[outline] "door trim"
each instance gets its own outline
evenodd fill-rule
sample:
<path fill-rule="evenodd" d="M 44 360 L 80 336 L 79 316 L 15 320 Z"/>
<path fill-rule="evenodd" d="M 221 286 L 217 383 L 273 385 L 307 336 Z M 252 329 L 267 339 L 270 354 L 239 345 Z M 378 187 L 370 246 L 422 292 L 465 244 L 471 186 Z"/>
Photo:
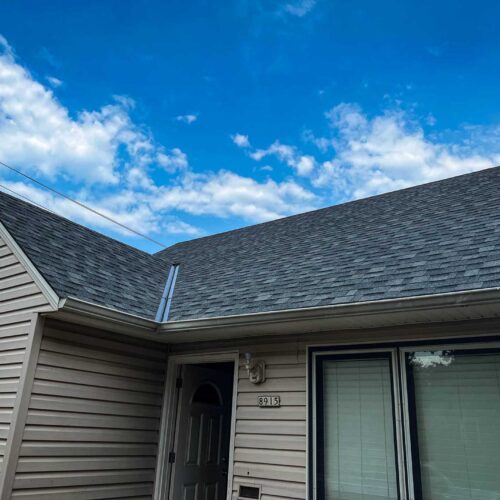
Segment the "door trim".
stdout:
<path fill-rule="evenodd" d="M 158 448 L 154 493 L 154 500 L 167 500 L 170 494 L 171 480 L 173 469 L 173 464 L 168 463 L 168 456 L 175 442 L 177 407 L 177 396 L 176 381 L 180 365 L 188 364 L 211 363 L 234 362 L 233 388 L 231 412 L 231 421 L 228 466 L 228 475 L 227 500 L 231 500 L 232 496 L 234 457 L 234 446 L 235 436 L 239 365 L 239 354 L 236 350 L 229 352 L 221 352 L 197 354 L 188 354 L 170 355 L 167 360 L 166 373 Z"/>

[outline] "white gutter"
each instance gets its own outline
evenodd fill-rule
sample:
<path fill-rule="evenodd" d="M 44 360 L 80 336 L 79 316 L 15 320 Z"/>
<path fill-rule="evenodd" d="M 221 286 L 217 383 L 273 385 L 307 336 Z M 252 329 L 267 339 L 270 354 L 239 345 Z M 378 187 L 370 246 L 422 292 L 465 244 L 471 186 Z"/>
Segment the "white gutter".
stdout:
<path fill-rule="evenodd" d="M 378 327 L 475 319 L 500 316 L 500 288 L 494 288 L 383 300 L 259 313 L 157 323 L 155 321 L 72 298 L 61 300 L 59 312 L 52 316 L 62 319 L 83 321 L 91 326 L 109 329 L 125 334 L 150 337 L 163 342 L 174 343 L 243 338 L 253 336 L 276 335 Z"/>
<path fill-rule="evenodd" d="M 147 336 L 158 340 L 157 332 L 159 324 L 152 320 L 128 313 L 71 297 L 59 300 L 59 310 L 54 313 L 49 313 L 47 316 L 55 318 L 62 321 L 75 322 L 98 328 L 102 328 L 120 333 L 143 337 Z"/>

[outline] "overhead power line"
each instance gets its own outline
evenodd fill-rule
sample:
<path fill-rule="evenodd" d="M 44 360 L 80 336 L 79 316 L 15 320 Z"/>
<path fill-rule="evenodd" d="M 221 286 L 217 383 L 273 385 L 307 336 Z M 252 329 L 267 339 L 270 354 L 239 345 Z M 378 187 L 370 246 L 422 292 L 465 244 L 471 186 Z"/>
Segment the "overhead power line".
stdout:
<path fill-rule="evenodd" d="M 6 186 L 2 184 L 0 184 L 0 188 L 1 188 L 6 191 L 9 192 L 17 197 L 21 198 L 29 202 L 30 203 L 35 205 L 44 210 L 46 210 L 54 214 L 54 215 L 58 215 L 50 209 L 32 200 L 28 197 Z"/>
<path fill-rule="evenodd" d="M 64 198 L 102 218 L 119 226 L 124 229 L 153 243 L 163 248 L 167 248 L 168 246 L 144 234 L 137 231 L 114 219 L 91 207 L 45 184 L 20 170 L 0 161 L 0 164 L 10 170 L 28 179 L 32 182 Z M 2 187 L 15 193 L 16 195 L 24 198 L 36 205 L 52 212 L 53 211 L 35 202 L 28 197 L 15 192 L 7 187 L 3 186 Z"/>

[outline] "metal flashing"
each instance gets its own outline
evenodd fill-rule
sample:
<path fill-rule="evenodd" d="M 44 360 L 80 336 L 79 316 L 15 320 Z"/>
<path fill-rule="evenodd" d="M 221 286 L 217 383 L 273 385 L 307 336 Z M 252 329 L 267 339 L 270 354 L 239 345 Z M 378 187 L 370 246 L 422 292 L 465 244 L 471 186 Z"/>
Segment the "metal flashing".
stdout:
<path fill-rule="evenodd" d="M 168 321 L 168 318 L 172 301 L 175 285 L 179 269 L 179 264 L 172 264 L 168 276 L 164 290 L 156 316 L 155 321 L 160 323 Z"/>

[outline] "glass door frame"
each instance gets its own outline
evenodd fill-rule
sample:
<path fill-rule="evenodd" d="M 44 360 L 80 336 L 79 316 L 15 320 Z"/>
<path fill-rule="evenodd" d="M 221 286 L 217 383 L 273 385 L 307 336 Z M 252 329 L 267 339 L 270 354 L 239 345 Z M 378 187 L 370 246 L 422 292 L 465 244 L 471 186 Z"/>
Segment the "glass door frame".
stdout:
<path fill-rule="evenodd" d="M 318 363 L 319 358 L 338 359 L 364 359 L 368 359 L 383 355 L 389 360 L 390 364 L 395 449 L 395 460 L 399 500 L 406 500 L 406 470 L 403 436 L 403 430 L 400 379 L 398 348 L 394 347 L 347 349 L 318 348 L 309 347 L 308 370 L 310 381 L 308 398 L 310 421 L 308 427 L 310 438 L 308 442 L 308 469 L 309 499 L 314 500 L 324 500 L 318 496 L 318 459 L 321 448 L 317 446 L 318 440 L 318 431 L 317 427 L 318 419 L 317 409 L 318 397 L 318 372 L 322 363 Z"/>
<path fill-rule="evenodd" d="M 415 423 L 411 422 L 411 414 L 409 406 L 409 402 L 407 360 L 406 355 L 411 352 L 432 351 L 468 351 L 481 350 L 492 351 L 500 349 L 500 342 L 496 341 L 490 342 L 486 341 L 482 342 L 466 341 L 455 340 L 455 341 L 435 343 L 416 343 L 399 347 L 399 358 L 401 389 L 403 418 L 403 427 L 405 439 L 406 471 L 408 486 L 408 500 L 421 500 L 421 494 L 417 494 L 414 473 L 415 467 L 420 465 L 414 463 L 415 456 L 418 456 L 418 448 L 417 435 L 415 429 Z"/>

